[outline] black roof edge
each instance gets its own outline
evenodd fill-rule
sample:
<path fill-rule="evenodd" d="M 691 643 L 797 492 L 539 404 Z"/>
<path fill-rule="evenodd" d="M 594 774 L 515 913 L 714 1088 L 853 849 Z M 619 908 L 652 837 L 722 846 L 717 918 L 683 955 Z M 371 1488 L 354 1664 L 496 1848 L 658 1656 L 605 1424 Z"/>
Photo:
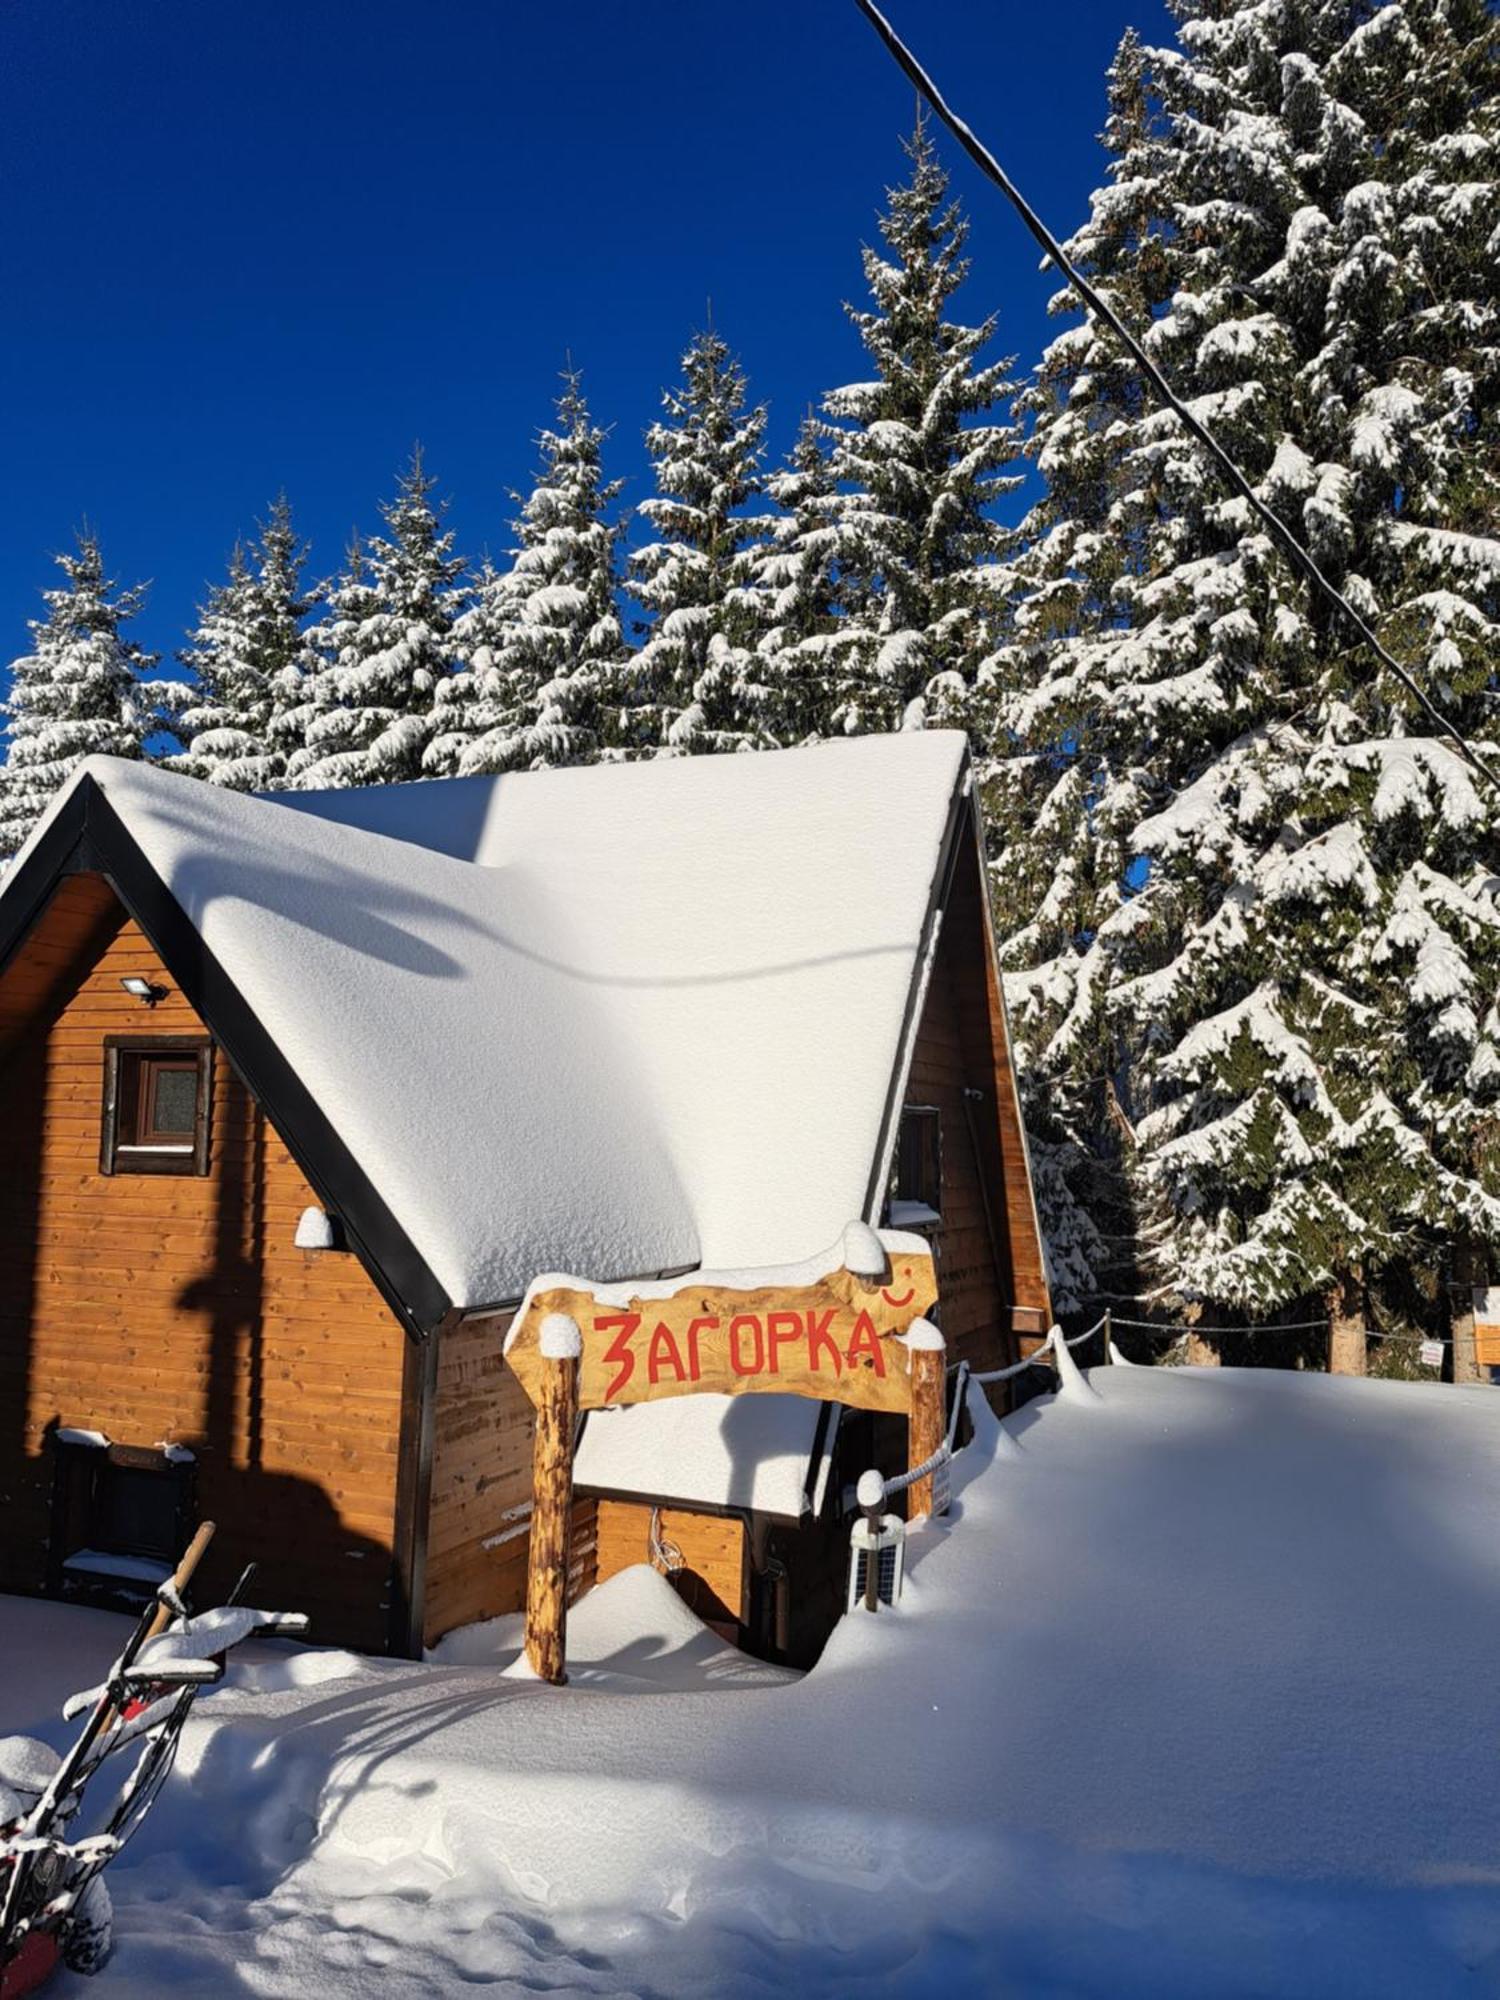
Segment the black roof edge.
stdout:
<path fill-rule="evenodd" d="M 4 965 L 32 926 L 53 887 L 70 866 L 104 874 L 236 1071 L 265 1109 L 321 1203 L 338 1217 L 354 1253 L 410 1337 L 426 1339 L 454 1309 L 446 1292 L 332 1124 L 136 842 L 95 779 L 86 773 L 20 866 L 5 880 L 0 898 L 0 966 Z"/>
<path fill-rule="evenodd" d="M 893 1062 L 893 1068 L 871 1168 L 864 1213 L 873 1227 L 877 1222 L 884 1195 L 883 1165 L 889 1154 L 913 1051 L 919 1012 L 924 993 L 924 979 L 937 928 L 949 898 L 961 837 L 968 820 L 966 806 L 973 790 L 971 753 L 965 744 L 949 803 L 943 836 L 932 881 Z"/>

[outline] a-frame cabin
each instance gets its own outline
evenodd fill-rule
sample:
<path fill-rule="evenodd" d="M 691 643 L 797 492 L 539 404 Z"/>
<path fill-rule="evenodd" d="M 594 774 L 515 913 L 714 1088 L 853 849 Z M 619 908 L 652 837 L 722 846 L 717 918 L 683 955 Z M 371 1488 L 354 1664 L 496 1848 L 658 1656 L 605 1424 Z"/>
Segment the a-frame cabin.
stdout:
<path fill-rule="evenodd" d="M 993 1366 L 1045 1332 L 1050 1314 L 985 892 L 980 833 L 962 737 L 935 732 L 772 753 L 251 799 L 135 764 L 92 759 L 75 775 L 0 886 L 0 1589 L 122 1598 L 147 1586 L 196 1515 L 216 1519 L 220 1584 L 253 1555 L 264 1594 L 311 1610 L 318 1639 L 410 1653 L 459 1624 L 521 1607 L 531 1487 L 531 1411 L 501 1352 L 512 1309 L 538 1271 L 569 1270 L 603 1280 L 788 1262 L 832 1241 L 851 1215 L 918 1229 L 934 1243 L 949 1356 Z M 590 1419 L 579 1450 L 575 1590 L 653 1552 L 699 1609 L 762 1650 L 806 1657 L 827 1631 L 842 1568 L 844 1470 L 883 1442 L 822 1406 L 768 1396 L 732 1441 L 710 1398 Z"/>

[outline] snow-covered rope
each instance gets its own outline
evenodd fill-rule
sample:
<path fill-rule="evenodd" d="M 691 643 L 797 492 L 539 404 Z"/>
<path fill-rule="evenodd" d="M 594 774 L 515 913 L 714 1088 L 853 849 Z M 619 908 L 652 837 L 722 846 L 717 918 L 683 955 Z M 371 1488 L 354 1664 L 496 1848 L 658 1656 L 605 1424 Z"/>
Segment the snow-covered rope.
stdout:
<path fill-rule="evenodd" d="M 1081 1334 L 1070 1337 L 1062 1337 L 1060 1327 L 1054 1326 L 1038 1348 L 1022 1360 L 1005 1368 L 991 1371 L 969 1371 L 969 1381 L 985 1386 L 1016 1378 L 1031 1368 L 1043 1363 L 1059 1341 L 1070 1349 L 1081 1346 L 1094 1337 L 1107 1325 L 1107 1319 L 1102 1317 Z"/>
<path fill-rule="evenodd" d="M 869 1511 L 932 1474 L 953 1458 L 958 1424 L 969 1381 L 984 1379 L 971 1375 L 967 1363 L 961 1363 L 956 1378 L 951 1412 L 947 1432 L 942 1444 L 923 1462 L 899 1476 L 883 1480 L 878 1472 L 862 1474 L 857 1491 L 859 1503 Z M 871 1500 L 876 1480 L 881 1483 L 878 1498 Z"/>
<path fill-rule="evenodd" d="M 974 1371 L 966 1361 L 957 1366 L 947 1433 L 942 1443 L 927 1459 L 901 1475 L 886 1479 L 873 1470 L 862 1475 L 857 1490 L 858 1503 L 869 1512 L 933 1473 L 954 1458 L 957 1428 L 969 1385 L 988 1385 L 1014 1378 L 1043 1362 L 1059 1342 L 1069 1348 L 1080 1346 L 1100 1332 L 1107 1322 L 1102 1318 L 1089 1329 L 1068 1339 L 1055 1324 L 1038 1348 L 1030 1356 L 1006 1368 L 990 1371 Z"/>
<path fill-rule="evenodd" d="M 1495 784 L 1497 776 L 1459 728 L 1439 709 L 1407 668 L 1394 657 L 1349 599 L 1325 574 L 1303 542 L 1255 488 L 1229 452 L 1197 414 L 1174 391 L 1163 372 L 1107 300 L 1091 284 L 970 126 L 950 108 L 936 85 L 872 0 L 855 0 L 900 68 L 986 177 L 997 186 L 1094 317 L 1113 330 L 1165 406 L 1216 465 L 1230 489 L 1248 505 L 1289 560 L 1344 619 L 1382 665 L 1395 676 L 1440 733 L 1451 740 L 1462 757 L 1483 778 Z"/>

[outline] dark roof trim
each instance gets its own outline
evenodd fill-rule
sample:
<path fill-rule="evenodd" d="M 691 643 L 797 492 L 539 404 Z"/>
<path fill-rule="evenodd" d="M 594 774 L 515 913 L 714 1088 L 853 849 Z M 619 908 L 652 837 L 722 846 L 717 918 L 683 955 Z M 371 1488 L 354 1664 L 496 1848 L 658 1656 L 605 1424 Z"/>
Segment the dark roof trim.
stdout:
<path fill-rule="evenodd" d="M 95 779 L 84 776 L 18 869 L 13 868 L 0 895 L 0 967 L 5 964 L 31 928 L 53 887 L 65 872 L 84 870 L 104 873 L 248 1088 L 260 1102 L 320 1200 L 337 1215 L 361 1264 L 411 1336 L 425 1339 L 451 1311 L 451 1301 L 375 1187 L 119 817 Z"/>
<path fill-rule="evenodd" d="M 949 806 L 937 867 L 934 874 L 895 1053 L 893 1070 L 868 1182 L 864 1214 L 872 1226 L 877 1225 L 884 1200 L 886 1176 L 914 1049 L 926 979 L 953 879 L 962 834 L 969 820 L 966 808 L 972 789 L 971 759 L 967 747 L 961 760 Z"/>

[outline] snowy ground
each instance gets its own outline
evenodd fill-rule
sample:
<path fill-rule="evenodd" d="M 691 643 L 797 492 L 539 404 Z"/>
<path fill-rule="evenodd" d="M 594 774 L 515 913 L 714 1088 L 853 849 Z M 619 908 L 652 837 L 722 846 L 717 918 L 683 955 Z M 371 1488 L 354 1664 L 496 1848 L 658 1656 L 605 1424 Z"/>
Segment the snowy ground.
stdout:
<path fill-rule="evenodd" d="M 504 1626 L 462 1634 L 429 1666 L 378 1665 L 341 1654 L 260 1652 L 200 1707 L 173 1790 L 112 1877 L 120 1942 L 100 1982 L 62 1982 L 63 1995 L 452 1995 L 468 1989 L 598 1994 L 1463 1995 L 1500 1993 L 1500 1401 L 1492 1392 L 1263 1372 L 1095 1370 L 1101 1401 L 1053 1397 L 982 1433 L 957 1471 L 953 1516 L 917 1539 L 902 1610 L 844 1621 L 817 1670 L 799 1681 L 749 1664 L 703 1632 L 650 1571 L 627 1572 L 574 1614 L 574 1685 L 556 1692 L 500 1670 L 513 1637 Z M 35 1725 L 67 1684 L 90 1680 L 115 1628 L 102 1616 L 7 1600 L 0 1729 Z"/>

